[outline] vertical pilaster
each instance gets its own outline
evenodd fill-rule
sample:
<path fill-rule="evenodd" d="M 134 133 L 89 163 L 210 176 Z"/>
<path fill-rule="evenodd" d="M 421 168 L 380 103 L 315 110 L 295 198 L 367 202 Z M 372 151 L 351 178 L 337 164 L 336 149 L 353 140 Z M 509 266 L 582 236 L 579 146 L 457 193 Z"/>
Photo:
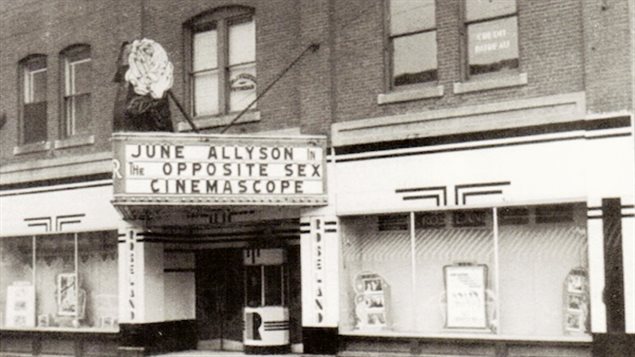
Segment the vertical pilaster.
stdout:
<path fill-rule="evenodd" d="M 627 335 L 627 323 L 631 318 L 627 316 L 627 304 L 631 297 L 627 297 L 626 290 L 631 288 L 631 283 L 626 281 L 626 277 L 633 275 L 625 270 L 625 265 L 630 266 L 633 258 L 625 255 L 625 249 L 631 249 L 630 242 L 633 238 L 624 236 L 633 227 L 622 227 L 625 216 L 620 198 L 603 198 L 600 207 L 594 206 L 589 207 L 589 248 L 591 256 L 598 255 L 597 249 L 602 249 L 604 284 L 602 291 L 603 310 L 592 294 L 592 304 L 596 306 L 591 311 L 605 315 L 605 329 L 593 328 L 593 357 L 624 357 L 632 355 L 633 340 L 632 335 Z M 592 222 L 598 219 L 598 213 L 600 213 L 601 221 L 601 227 Z M 593 287 L 595 280 L 591 279 L 592 293 L 598 290 L 597 286 Z M 600 248 L 597 241 L 600 231 L 602 244 Z M 593 273 L 598 273 L 596 264 Z"/>
<path fill-rule="evenodd" d="M 339 223 L 337 217 L 330 215 L 306 215 L 301 218 L 301 245 L 302 295 L 302 319 L 304 352 L 316 354 L 333 354 L 337 352 L 337 329 L 339 317 Z"/>

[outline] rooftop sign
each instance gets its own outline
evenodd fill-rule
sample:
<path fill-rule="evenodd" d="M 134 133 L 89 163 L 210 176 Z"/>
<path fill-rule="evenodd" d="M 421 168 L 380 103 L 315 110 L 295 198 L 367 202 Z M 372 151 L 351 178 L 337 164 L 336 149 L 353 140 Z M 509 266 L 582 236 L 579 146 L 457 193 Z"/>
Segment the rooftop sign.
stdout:
<path fill-rule="evenodd" d="M 117 133 L 113 136 L 114 162 L 114 205 L 322 205 L 327 203 L 325 181 L 325 151 L 326 139 L 322 136 L 275 137 L 157 133 Z"/>

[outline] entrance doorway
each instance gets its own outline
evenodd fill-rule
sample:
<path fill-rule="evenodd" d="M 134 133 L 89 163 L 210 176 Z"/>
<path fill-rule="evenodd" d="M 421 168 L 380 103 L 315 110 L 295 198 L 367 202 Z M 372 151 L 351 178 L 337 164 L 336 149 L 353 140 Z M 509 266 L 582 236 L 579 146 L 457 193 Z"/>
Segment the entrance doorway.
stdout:
<path fill-rule="evenodd" d="M 197 251 L 195 276 L 196 280 L 196 315 L 198 334 L 198 350 L 250 351 L 250 347 L 245 345 L 245 337 L 248 344 L 255 344 L 251 340 L 256 335 L 260 335 L 265 345 L 270 342 L 269 338 L 272 330 L 279 330 L 283 328 L 288 331 L 288 343 L 296 347 L 302 342 L 300 249 L 300 245 L 289 245 L 283 248 L 286 259 L 284 267 L 276 270 L 271 267 L 262 267 L 260 263 L 256 265 L 250 263 L 245 254 L 250 250 L 246 247 L 234 248 L 219 248 Z M 263 316 L 262 324 L 254 324 L 253 315 L 264 304 L 282 306 L 288 311 L 286 326 L 279 326 L 274 318 L 275 327 L 270 320 L 271 316 Z M 254 278 L 261 277 L 259 284 L 247 284 L 246 277 Z M 258 304 L 250 300 L 250 296 L 260 298 L 263 304 Z M 283 275 L 278 283 L 272 278 Z M 249 322 L 245 331 L 245 318 Z M 278 270 L 279 274 L 267 274 Z M 277 293 L 280 300 L 273 299 Z M 253 274 L 257 270 L 260 274 Z"/>
<path fill-rule="evenodd" d="M 244 277 L 243 254 L 241 248 L 225 248 L 197 252 L 196 259 L 196 314 L 198 329 L 198 348 L 204 350 L 243 350 L 243 314 L 244 292 Z"/>

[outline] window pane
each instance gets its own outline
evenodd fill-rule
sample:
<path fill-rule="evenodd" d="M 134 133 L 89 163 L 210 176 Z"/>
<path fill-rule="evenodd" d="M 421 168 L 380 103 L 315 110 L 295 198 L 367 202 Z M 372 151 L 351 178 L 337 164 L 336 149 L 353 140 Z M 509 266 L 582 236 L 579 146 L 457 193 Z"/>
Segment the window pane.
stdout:
<path fill-rule="evenodd" d="M 23 115 L 23 125 L 22 130 L 24 143 L 33 143 L 47 140 L 47 102 L 44 102 L 25 104 Z"/>
<path fill-rule="evenodd" d="M 517 17 L 511 17 L 470 25 L 468 27 L 468 48 L 469 70 L 471 75 L 519 68 L 518 53 L 517 22 Z"/>
<path fill-rule="evenodd" d="M 218 72 L 209 73 L 198 74 L 194 76 L 194 116 L 217 114 L 219 112 L 218 101 Z"/>
<path fill-rule="evenodd" d="M 67 136 L 75 135 L 81 133 L 87 133 L 89 129 L 90 115 L 90 108 L 91 100 L 90 93 L 86 93 L 65 98 L 66 104 L 66 110 L 67 128 L 66 132 Z"/>
<path fill-rule="evenodd" d="M 91 77 L 91 60 L 81 62 L 73 63 L 72 62 L 71 66 L 73 73 L 72 78 L 74 81 L 73 91 L 72 94 L 86 93 L 90 93 Z"/>
<path fill-rule="evenodd" d="M 33 249 L 31 236 L 23 237 L 10 237 L 0 238 L 0 316 L 5 317 L 0 320 L 0 327 L 33 327 L 36 323 L 34 320 L 35 310 L 35 303 L 33 275 Z"/>
<path fill-rule="evenodd" d="M 46 316 L 48 320 L 48 326 L 73 327 L 73 319 L 81 320 L 85 311 L 82 307 L 81 292 L 78 288 L 77 277 L 75 273 L 75 240 L 72 234 L 40 236 L 36 238 L 36 298 L 37 304 L 36 315 L 40 321 L 42 316 Z"/>
<path fill-rule="evenodd" d="M 84 319 L 80 321 L 81 326 L 108 329 L 113 329 L 117 327 L 118 311 L 118 291 L 117 236 L 115 231 L 106 231 L 102 232 L 80 233 L 78 239 L 78 256 L 79 286 L 84 297 L 83 301 L 85 313 Z"/>
<path fill-rule="evenodd" d="M 243 63 L 254 62 L 255 60 L 255 25 L 253 20 L 250 21 L 233 24 L 229 27 L 229 64 L 231 65 Z"/>
<path fill-rule="evenodd" d="M 265 282 L 265 306 L 282 306 L 282 266 L 278 265 L 271 265 L 269 266 L 264 266 Z"/>
<path fill-rule="evenodd" d="M 516 0 L 466 0 L 466 20 L 471 21 L 495 17 L 505 15 L 516 13 Z"/>
<path fill-rule="evenodd" d="M 250 64 L 230 69 L 230 111 L 237 111 L 242 110 L 250 104 L 256 97 L 256 71 L 255 64 Z M 251 107 L 255 108 L 256 104 Z"/>
<path fill-rule="evenodd" d="M 415 300 L 412 292 L 412 280 L 411 251 L 408 215 L 391 215 L 342 218 L 343 233 L 342 248 L 343 270 L 341 276 L 341 323 L 340 328 L 344 331 L 358 330 L 363 331 L 387 331 L 406 332 L 413 331 L 415 319 L 414 312 Z"/>
<path fill-rule="evenodd" d="M 415 257 L 417 282 L 416 289 L 416 304 L 413 312 L 416 316 L 416 329 L 419 332 L 438 333 L 449 327 L 484 329 L 492 324 L 495 317 L 494 290 L 492 279 L 494 272 L 494 245 L 491 212 L 478 210 L 473 211 L 439 212 L 417 214 L 415 235 L 416 253 Z M 458 284 L 463 289 L 457 289 L 457 284 L 452 284 L 453 276 L 466 285 Z M 461 299 L 462 293 L 469 295 L 471 299 Z M 456 269 L 452 272 L 454 266 L 461 270 L 460 275 L 456 275 Z"/>
<path fill-rule="evenodd" d="M 390 14 L 391 34 L 394 35 L 413 32 L 426 29 L 430 29 L 435 27 L 435 0 L 391 0 L 390 5 Z"/>
<path fill-rule="evenodd" d="M 431 31 L 423 33 L 395 38 L 393 40 L 393 85 L 397 86 L 438 80 L 437 79 L 437 54 L 436 31 Z"/>
<path fill-rule="evenodd" d="M 206 69 L 217 68 L 217 30 L 211 30 L 209 31 L 194 33 L 193 46 L 193 71 L 198 71 Z"/>
<path fill-rule="evenodd" d="M 501 284 L 500 295 L 500 334 L 531 336 L 562 336 L 570 334 L 588 333 L 589 315 L 588 276 L 583 273 L 588 272 L 586 220 L 586 206 L 576 204 L 573 221 L 553 223 L 539 223 L 539 207 L 529 207 L 530 219 L 527 223 L 514 225 L 500 225 L 499 232 L 500 280 Z M 577 284 L 571 284 L 567 281 L 572 272 L 581 272 L 574 279 Z"/>
<path fill-rule="evenodd" d="M 24 103 L 34 103 L 46 101 L 47 81 L 47 72 L 44 68 L 44 70 L 39 70 L 33 71 L 25 70 L 25 92 Z"/>
<path fill-rule="evenodd" d="M 252 307 L 257 307 L 262 306 L 262 266 L 258 265 L 254 265 L 245 267 L 246 279 L 246 300 L 247 306 Z"/>

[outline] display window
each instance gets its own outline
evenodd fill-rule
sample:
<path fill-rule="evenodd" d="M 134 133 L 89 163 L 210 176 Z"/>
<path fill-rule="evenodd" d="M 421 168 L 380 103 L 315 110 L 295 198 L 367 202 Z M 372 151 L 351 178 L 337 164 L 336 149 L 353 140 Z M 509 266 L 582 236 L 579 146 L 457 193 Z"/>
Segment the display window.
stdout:
<path fill-rule="evenodd" d="M 110 331 L 118 329 L 118 287 L 117 236 L 115 231 L 11 237 L 0 238 L 0 327 L 20 329 L 97 329 Z"/>
<path fill-rule="evenodd" d="M 395 335 L 401 333 L 425 335 L 488 334 L 494 336 L 518 336 L 534 338 L 589 334 L 588 320 L 587 241 L 584 204 L 563 204 L 559 205 L 513 207 L 348 217 L 342 217 L 341 332 Z"/>

